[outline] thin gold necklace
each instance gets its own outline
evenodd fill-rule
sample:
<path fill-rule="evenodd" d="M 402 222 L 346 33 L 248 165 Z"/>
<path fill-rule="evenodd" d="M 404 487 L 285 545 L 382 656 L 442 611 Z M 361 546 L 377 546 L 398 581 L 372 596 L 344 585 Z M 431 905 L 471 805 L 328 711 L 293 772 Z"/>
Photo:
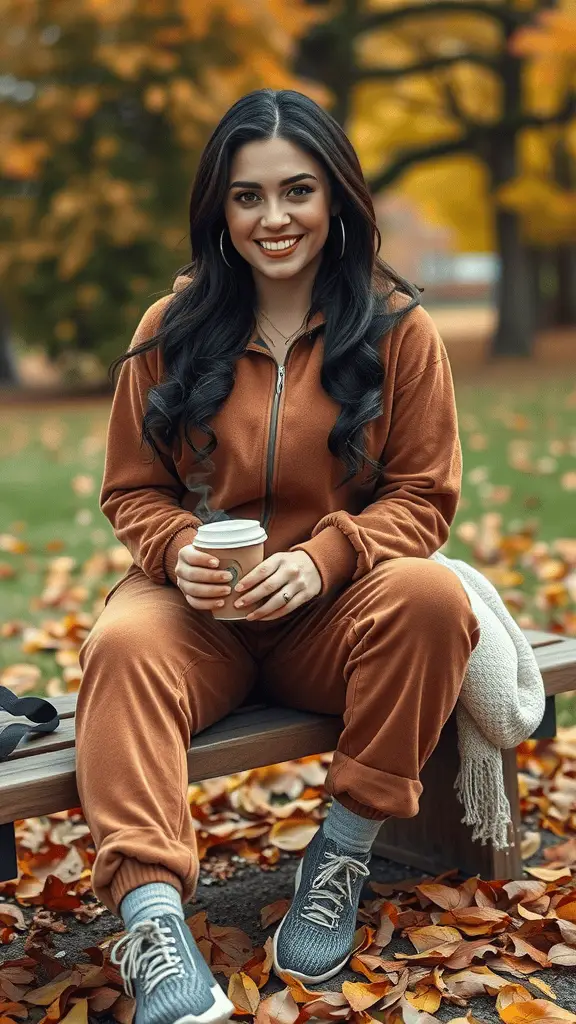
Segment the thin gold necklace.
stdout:
<path fill-rule="evenodd" d="M 258 315 L 264 318 L 284 340 L 285 344 L 289 344 L 299 333 L 302 329 L 308 316 L 308 310 L 305 315 L 299 326 L 293 334 L 289 336 L 283 334 L 263 311 Z M 259 322 L 257 317 L 257 323 L 259 327 L 271 343 L 274 344 L 264 330 Z"/>
<path fill-rule="evenodd" d="M 274 349 L 276 344 L 267 333 L 264 329 L 260 323 L 259 326 L 259 330 L 261 334 L 268 343 Z M 292 341 L 292 337 L 284 340 L 284 348 L 287 349 L 290 345 Z"/>

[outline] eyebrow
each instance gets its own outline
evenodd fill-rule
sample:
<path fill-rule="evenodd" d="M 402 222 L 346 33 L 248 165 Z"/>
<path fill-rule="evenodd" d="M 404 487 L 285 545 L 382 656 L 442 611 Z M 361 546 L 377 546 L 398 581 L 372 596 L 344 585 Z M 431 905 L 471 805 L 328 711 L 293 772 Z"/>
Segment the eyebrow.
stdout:
<path fill-rule="evenodd" d="M 307 172 L 303 172 L 284 179 L 279 182 L 280 186 L 284 186 L 293 184 L 304 179 L 312 179 L 318 182 L 318 179 L 312 174 Z M 264 187 L 260 183 L 252 181 L 233 181 L 229 187 L 231 189 L 235 187 L 257 189 L 261 189 Z"/>

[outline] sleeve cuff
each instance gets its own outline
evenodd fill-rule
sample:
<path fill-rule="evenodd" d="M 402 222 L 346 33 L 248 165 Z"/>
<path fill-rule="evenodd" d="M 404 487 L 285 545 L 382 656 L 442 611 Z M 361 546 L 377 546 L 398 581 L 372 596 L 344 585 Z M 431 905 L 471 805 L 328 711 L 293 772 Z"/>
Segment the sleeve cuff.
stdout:
<path fill-rule="evenodd" d="M 198 530 L 192 526 L 187 527 L 182 527 L 171 539 L 166 546 L 164 554 L 164 567 L 165 573 L 170 582 L 177 586 L 177 579 L 175 571 L 179 553 L 182 547 L 192 543 L 195 538 Z"/>
<path fill-rule="evenodd" d="M 314 562 L 322 580 L 322 590 L 319 596 L 323 596 L 333 588 L 350 582 L 357 568 L 357 557 L 356 552 L 352 544 L 342 532 L 336 526 L 327 526 L 314 537 L 307 541 L 293 546 L 290 550 L 301 550 L 306 552 Z"/>

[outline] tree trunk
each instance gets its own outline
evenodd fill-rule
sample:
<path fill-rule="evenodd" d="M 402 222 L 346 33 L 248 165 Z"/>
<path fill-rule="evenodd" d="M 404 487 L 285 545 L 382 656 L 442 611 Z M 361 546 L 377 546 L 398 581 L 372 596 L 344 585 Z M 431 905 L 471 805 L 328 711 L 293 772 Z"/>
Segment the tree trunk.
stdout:
<path fill-rule="evenodd" d="M 356 70 L 355 40 L 358 33 L 359 5 L 357 0 L 344 0 L 340 12 L 331 19 L 313 26 L 309 33 L 300 42 L 294 65 L 295 72 L 302 77 L 321 82 L 331 90 L 336 99 L 329 111 L 344 129 L 349 116 Z M 325 0 L 304 0 L 311 6 L 325 6 Z"/>
<path fill-rule="evenodd" d="M 557 276 L 557 293 L 553 318 L 553 326 L 576 326 L 576 246 L 566 246 L 558 246 L 556 258 Z"/>
<path fill-rule="evenodd" d="M 537 331 L 545 330 L 554 324 L 557 283 L 556 253 L 554 249 L 533 246 L 529 248 L 529 258 L 532 266 L 535 303 L 535 322 Z"/>
<path fill-rule="evenodd" d="M 496 237 L 501 266 L 497 290 L 498 322 L 490 353 L 491 357 L 511 357 L 527 358 L 532 355 L 536 326 L 536 302 L 533 284 L 533 276 L 528 251 L 521 238 L 519 217 L 513 212 L 497 209 L 496 214 Z"/>
<path fill-rule="evenodd" d="M 0 304 L 0 388 L 12 388 L 20 385 L 16 363 L 10 339 L 8 317 Z"/>
<path fill-rule="evenodd" d="M 554 304 L 552 326 L 572 326 L 576 324 L 576 249 L 573 245 L 567 244 L 558 246 L 556 253 L 556 279 L 557 283 L 556 300 Z M 555 180 L 561 188 L 572 191 L 576 188 L 576 163 L 569 149 L 565 137 L 560 137 L 554 147 L 553 154 L 554 172 Z"/>
<path fill-rule="evenodd" d="M 510 126 L 521 114 L 523 102 L 522 73 L 521 60 L 507 53 L 502 72 L 504 125 L 493 133 L 489 148 L 485 155 L 491 174 L 491 189 L 494 196 L 496 245 L 500 261 L 500 272 L 496 290 L 498 309 L 498 324 L 492 341 L 490 358 L 505 357 L 529 358 L 532 354 L 536 330 L 536 299 L 533 283 L 533 270 L 528 250 L 522 238 L 520 217 L 512 210 L 505 209 L 499 203 L 497 192 L 505 184 L 515 179 L 518 172 L 517 131 Z"/>

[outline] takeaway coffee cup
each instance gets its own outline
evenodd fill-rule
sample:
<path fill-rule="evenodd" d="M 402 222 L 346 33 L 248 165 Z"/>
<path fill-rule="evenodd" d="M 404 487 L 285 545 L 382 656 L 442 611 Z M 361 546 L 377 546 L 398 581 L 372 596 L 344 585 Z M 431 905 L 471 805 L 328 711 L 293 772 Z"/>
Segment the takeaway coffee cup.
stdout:
<path fill-rule="evenodd" d="M 233 589 L 240 580 L 264 560 L 264 543 L 268 536 L 257 520 L 247 520 L 237 519 L 219 521 L 202 525 L 198 529 L 192 545 L 198 549 L 212 552 L 219 560 L 219 571 L 229 571 L 233 578 L 229 584 L 232 588 L 232 592 L 225 600 L 224 607 L 212 609 L 213 616 L 220 620 L 234 620 L 243 619 L 258 605 L 243 609 L 235 608 L 233 603 L 241 596 Z"/>

